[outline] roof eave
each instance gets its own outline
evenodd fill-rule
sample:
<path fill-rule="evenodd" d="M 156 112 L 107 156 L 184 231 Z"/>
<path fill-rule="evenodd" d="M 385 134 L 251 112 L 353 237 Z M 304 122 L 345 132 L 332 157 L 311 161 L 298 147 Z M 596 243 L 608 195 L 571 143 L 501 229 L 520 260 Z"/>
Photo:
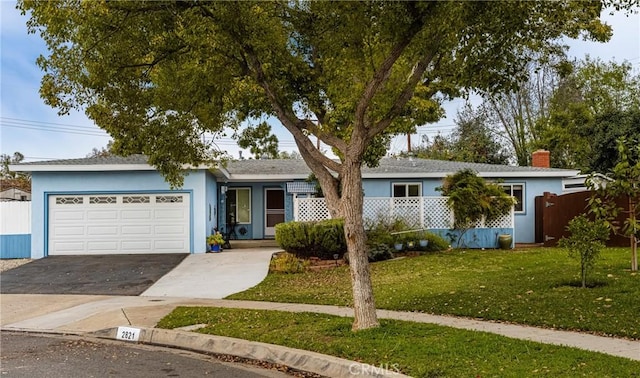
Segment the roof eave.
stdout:
<path fill-rule="evenodd" d="M 478 176 L 485 178 L 562 178 L 574 176 L 580 171 L 557 171 L 554 170 L 550 171 L 515 171 L 511 172 L 507 171 L 501 172 L 478 172 Z M 363 173 L 362 177 L 366 179 L 396 179 L 407 178 L 411 179 L 424 178 L 443 178 L 449 175 L 455 174 L 457 172 L 452 171 L 450 172 L 423 172 L 401 173 L 402 172 L 392 173 L 388 172 L 382 173 Z"/>
<path fill-rule="evenodd" d="M 107 171 L 132 171 L 151 170 L 155 170 L 155 168 L 147 164 L 105 164 L 83 165 L 53 165 L 47 164 L 37 165 L 10 165 L 9 170 L 16 172 L 76 172 Z"/>

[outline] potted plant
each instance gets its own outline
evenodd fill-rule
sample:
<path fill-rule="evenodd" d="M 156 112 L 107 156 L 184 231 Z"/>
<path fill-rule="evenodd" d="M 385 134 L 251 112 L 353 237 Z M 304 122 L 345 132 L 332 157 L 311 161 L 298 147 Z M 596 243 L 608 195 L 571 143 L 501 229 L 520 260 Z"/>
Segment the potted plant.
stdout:
<path fill-rule="evenodd" d="M 217 231 L 213 234 L 209 235 L 207 238 L 207 244 L 210 246 L 211 252 L 220 252 L 221 248 L 221 247 L 224 243 L 224 239 L 221 233 Z"/>

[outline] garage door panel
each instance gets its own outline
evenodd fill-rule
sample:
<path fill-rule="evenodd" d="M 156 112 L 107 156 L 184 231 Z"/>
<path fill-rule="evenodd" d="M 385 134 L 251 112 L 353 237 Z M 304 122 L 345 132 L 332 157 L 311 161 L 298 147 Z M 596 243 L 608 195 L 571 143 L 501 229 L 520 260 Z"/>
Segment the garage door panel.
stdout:
<path fill-rule="evenodd" d="M 130 219 L 139 220 L 151 220 L 152 218 L 152 214 L 153 214 L 151 210 L 123 210 L 121 213 L 121 218 L 124 220 Z"/>
<path fill-rule="evenodd" d="M 151 241 L 141 241 L 127 240 L 123 240 L 122 242 L 121 240 L 121 245 L 122 249 L 127 250 L 143 251 L 147 253 L 151 253 L 153 252 L 152 248 L 153 242 Z"/>
<path fill-rule="evenodd" d="M 138 226 L 131 225 L 126 225 L 121 227 L 121 233 L 124 235 L 135 235 L 148 236 L 153 234 L 153 227 L 150 225 L 136 225 Z"/>
<path fill-rule="evenodd" d="M 104 253 L 115 251 L 119 250 L 119 244 L 117 240 L 95 240 L 87 242 L 87 250 L 90 252 L 102 251 Z"/>
<path fill-rule="evenodd" d="M 187 215 L 185 210 L 180 209 L 161 209 L 155 211 L 155 219 L 162 220 L 182 220 L 186 219 Z"/>
<path fill-rule="evenodd" d="M 82 211 L 66 211 L 62 210 L 60 211 L 56 211 L 53 217 L 55 221 L 74 221 L 83 220 L 86 214 Z"/>
<path fill-rule="evenodd" d="M 88 226 L 87 229 L 87 235 L 94 236 L 114 235 L 118 235 L 118 227 L 116 226 Z"/>
<path fill-rule="evenodd" d="M 77 241 L 73 242 L 69 241 L 67 242 L 57 242 L 52 246 L 56 249 L 55 250 L 68 252 L 68 254 L 76 254 L 86 249 L 85 242 L 81 241 Z"/>
<path fill-rule="evenodd" d="M 91 211 L 87 211 L 87 220 L 91 221 L 94 220 L 117 220 L 118 218 L 118 211 L 114 210 L 89 210 Z"/>
<path fill-rule="evenodd" d="M 154 250 L 157 250 L 158 252 L 167 251 L 173 251 L 183 249 L 186 247 L 184 241 L 180 240 L 157 240 L 153 242 L 154 246 Z"/>
<path fill-rule="evenodd" d="M 58 226 L 53 228 L 53 235 L 56 236 L 77 236 L 81 237 L 85 235 L 85 230 L 84 226 Z"/>
<path fill-rule="evenodd" d="M 155 226 L 155 231 L 156 235 L 180 235 L 185 233 L 185 228 L 184 226 L 176 225 L 165 225 L 163 226 Z"/>
<path fill-rule="evenodd" d="M 190 195 L 178 193 L 148 194 L 102 194 L 80 195 L 53 195 L 49 197 L 49 226 L 48 254 L 53 255 L 75 254 L 144 253 L 188 253 L 190 249 Z"/>

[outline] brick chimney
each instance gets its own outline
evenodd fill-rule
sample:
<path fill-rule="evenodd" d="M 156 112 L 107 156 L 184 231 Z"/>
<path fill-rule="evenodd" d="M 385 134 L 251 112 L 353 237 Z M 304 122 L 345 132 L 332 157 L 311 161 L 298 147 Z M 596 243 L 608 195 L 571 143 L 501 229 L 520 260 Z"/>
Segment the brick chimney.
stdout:
<path fill-rule="evenodd" d="M 544 168 L 550 168 L 550 152 L 546 150 L 538 150 L 532 153 L 532 165 L 533 167 Z"/>

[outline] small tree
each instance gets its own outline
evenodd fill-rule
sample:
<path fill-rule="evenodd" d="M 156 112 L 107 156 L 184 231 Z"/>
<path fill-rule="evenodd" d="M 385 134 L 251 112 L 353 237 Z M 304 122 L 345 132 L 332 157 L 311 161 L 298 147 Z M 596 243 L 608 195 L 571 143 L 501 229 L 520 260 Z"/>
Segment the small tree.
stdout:
<path fill-rule="evenodd" d="M 563 248 L 567 249 L 570 257 L 575 258 L 579 258 L 581 269 L 581 278 L 582 288 L 586 288 L 586 280 L 587 272 L 593 268 L 595 262 L 601 251 L 605 246 L 604 242 L 609 239 L 609 229 L 604 221 L 597 219 L 591 222 L 584 214 L 575 217 L 569 223 L 567 230 L 571 233 L 570 237 L 561 239 L 558 245 Z"/>
<path fill-rule="evenodd" d="M 505 193 L 502 187 L 497 184 L 492 183 L 488 183 L 471 169 L 464 169 L 452 175 L 448 175 L 444 180 L 442 187 L 436 188 L 445 196 L 449 197 L 447 203 L 454 213 L 454 224 L 452 228 L 462 230 L 459 240 L 469 228 L 473 228 L 477 222 L 483 219 L 487 222 L 494 220 L 508 213 L 514 205 L 514 198 Z"/>

